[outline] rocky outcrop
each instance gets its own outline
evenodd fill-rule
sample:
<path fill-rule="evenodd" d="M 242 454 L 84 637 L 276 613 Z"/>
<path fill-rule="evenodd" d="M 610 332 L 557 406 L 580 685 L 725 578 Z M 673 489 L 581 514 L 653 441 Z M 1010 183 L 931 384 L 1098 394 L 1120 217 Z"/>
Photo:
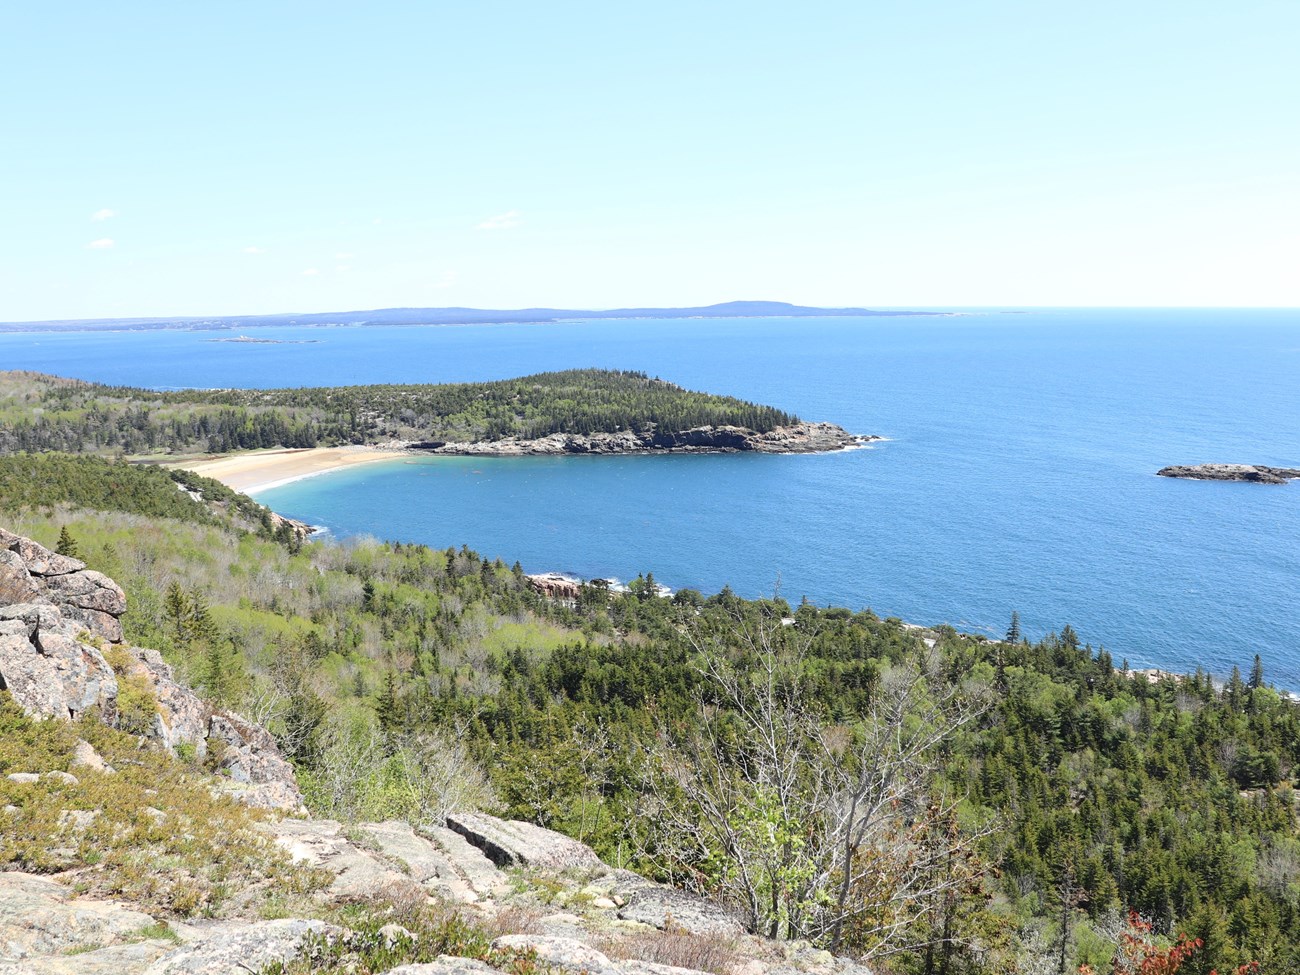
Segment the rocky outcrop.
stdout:
<path fill-rule="evenodd" d="M 466 813 L 447 816 L 447 827 L 460 834 L 484 852 L 498 866 L 518 866 L 549 870 L 604 867 L 603 863 L 591 849 L 581 842 L 532 824 L 518 821 L 508 821 L 481 814 Z"/>
<path fill-rule="evenodd" d="M 595 455 L 668 452 L 679 453 L 754 452 L 773 453 L 809 453 L 833 451 L 866 444 L 883 438 L 851 434 L 835 424 L 801 422 L 762 433 L 739 426 L 703 426 L 677 432 L 648 431 L 583 434 L 557 433 L 531 440 L 508 438 L 494 441 L 462 442 L 429 441 L 405 444 L 410 449 L 439 454 L 482 456 L 508 456 L 586 454 Z"/>
<path fill-rule="evenodd" d="M 286 531 L 293 536 L 300 542 L 304 541 L 316 531 L 314 527 L 304 522 L 288 518 L 272 511 L 269 514 L 272 530 L 279 534 Z"/>
<path fill-rule="evenodd" d="M 0 873 L 0 973 L 5 963 L 16 964 L 33 956 L 59 954 L 73 948 L 109 945 L 123 940 L 155 922 L 151 916 L 115 903 L 75 897 L 70 889 L 50 879 L 19 873 Z"/>
<path fill-rule="evenodd" d="M 1214 463 L 1190 466 L 1169 466 L 1157 471 L 1158 476 L 1177 478 L 1205 480 L 1235 481 L 1272 484 L 1283 484 L 1292 479 L 1300 478 L 1300 469 L 1271 467 L 1259 465 L 1225 464 Z"/>
<path fill-rule="evenodd" d="M 575 604 L 581 596 L 582 583 L 559 573 L 529 574 L 525 577 L 530 587 L 539 594 L 549 599 Z"/>
<path fill-rule="evenodd" d="M 748 975 L 871 975 L 867 968 L 799 943 L 777 944 L 749 934 L 723 906 L 603 864 L 585 845 L 548 830 L 478 814 L 451 817 L 458 830 L 439 827 L 415 829 L 405 822 L 360 823 L 348 828 L 337 822 L 288 818 L 259 824 L 272 840 L 298 862 L 324 871 L 332 880 L 313 895 L 325 913 L 342 903 L 417 904 L 428 898 L 457 902 L 467 918 L 489 921 L 500 934 L 492 944 L 496 950 L 535 957 L 547 970 L 595 975 L 698 975 L 696 964 L 718 971 L 721 957 L 731 971 Z M 75 897 L 67 887 L 48 878 L 0 873 L 0 975 L 239 975 L 297 955 L 309 935 L 349 943 L 353 932 L 311 919 L 198 921 L 161 931 L 154 918 L 125 904 Z M 470 959 L 442 956 L 435 961 L 390 968 L 386 975 L 497 975 L 500 970 Z M 511 868 L 509 874 L 487 857 L 488 850 Z M 410 934 L 393 924 L 394 939 Z"/>
<path fill-rule="evenodd" d="M 0 690 L 7 690 L 29 715 L 68 721 L 94 709 L 107 724 L 117 725 L 120 682 L 133 680 L 150 692 L 157 712 L 148 734 L 172 751 L 187 745 L 201 758 L 215 747 L 217 763 L 237 797 L 252 805 L 300 811 L 303 804 L 292 771 L 267 731 L 231 712 L 217 713 L 193 692 L 176 681 L 170 668 L 156 651 L 125 645 L 120 618 L 127 608 L 124 591 L 110 578 L 87 568 L 83 562 L 54 553 L 34 541 L 0 528 Z"/>
<path fill-rule="evenodd" d="M 257 971 L 276 962 L 286 962 L 295 957 L 300 946 L 309 935 L 336 937 L 343 935 L 343 929 L 318 920 L 279 919 L 252 923 L 238 922 L 214 925 L 201 930 L 194 943 L 169 952 L 145 970 L 144 975 L 222 975 Z"/>

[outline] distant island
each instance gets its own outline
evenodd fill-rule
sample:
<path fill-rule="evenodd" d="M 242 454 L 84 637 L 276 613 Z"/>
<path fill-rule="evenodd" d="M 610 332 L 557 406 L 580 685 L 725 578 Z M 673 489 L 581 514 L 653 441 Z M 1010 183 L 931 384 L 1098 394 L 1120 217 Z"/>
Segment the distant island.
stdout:
<path fill-rule="evenodd" d="M 1212 463 L 1208 464 L 1185 466 L 1169 466 L 1157 471 L 1158 476 L 1187 479 L 1233 481 L 1273 484 L 1286 484 L 1289 480 L 1300 478 L 1300 469 L 1290 468 L 1280 468 L 1258 465 Z"/>
<path fill-rule="evenodd" d="M 831 423 L 809 423 L 789 412 L 736 398 L 692 391 L 640 372 L 586 369 L 544 373 L 496 382 L 436 384 L 389 384 L 341 387 L 162 391 L 105 385 L 23 371 L 0 372 L 0 455 L 19 452 L 122 453 L 138 457 L 215 454 L 246 450 L 363 447 L 473 455 L 594 454 L 653 452 L 724 452 L 807 453 L 843 449 L 879 438 L 854 435 Z"/>
<path fill-rule="evenodd" d="M 242 334 L 231 337 L 222 337 L 207 339 L 205 341 L 217 343 L 258 344 L 272 344 L 276 345 L 299 344 L 320 344 L 318 339 L 304 339 L 294 340 L 250 337 Z"/>
<path fill-rule="evenodd" d="M 909 311 L 881 311 L 855 307 L 823 308 L 768 301 L 733 301 L 705 306 L 598 310 L 539 308 L 498 310 L 457 307 L 435 308 L 398 308 L 341 312 L 203 317 L 84 319 L 0 323 L 0 332 L 51 331 L 103 331 L 173 329 L 208 330 L 281 326 L 353 326 L 362 325 L 391 326 L 552 323 L 581 320 L 789 317 L 859 317 L 946 316 L 947 312 Z"/>

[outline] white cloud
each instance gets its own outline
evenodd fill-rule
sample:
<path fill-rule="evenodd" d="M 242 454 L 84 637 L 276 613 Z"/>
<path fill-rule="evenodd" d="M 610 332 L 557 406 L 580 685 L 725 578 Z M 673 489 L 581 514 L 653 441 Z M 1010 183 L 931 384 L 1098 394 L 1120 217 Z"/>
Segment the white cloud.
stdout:
<path fill-rule="evenodd" d="M 353 258 L 353 254 L 349 253 L 335 253 L 335 259 L 339 261 L 347 261 Z"/>
<path fill-rule="evenodd" d="M 244 248 L 243 252 L 247 254 L 256 255 L 266 253 L 266 249 L 258 246 L 253 245 Z"/>
<path fill-rule="evenodd" d="M 115 244 L 114 240 L 110 238 L 103 238 L 90 242 L 86 247 L 99 250 L 112 248 Z"/>
<path fill-rule="evenodd" d="M 504 213 L 490 217 L 478 224 L 476 229 L 487 230 L 498 230 L 509 229 L 519 226 L 521 222 L 521 213 L 517 210 L 511 210 Z"/>
<path fill-rule="evenodd" d="M 301 272 L 303 276 L 316 276 L 320 274 L 319 269 L 315 268 L 308 268 Z"/>
<path fill-rule="evenodd" d="M 383 222 L 381 218 L 375 218 L 370 222 L 374 225 L 379 225 Z"/>
<path fill-rule="evenodd" d="M 455 284 L 458 274 L 455 270 L 444 272 L 437 280 L 432 283 L 432 286 L 439 289 L 451 287 Z"/>
<path fill-rule="evenodd" d="M 344 273 L 350 271 L 350 266 L 346 265 L 340 265 L 335 268 L 336 272 L 340 273 Z"/>
<path fill-rule="evenodd" d="M 117 216 L 116 211 L 108 208 L 103 208 L 96 211 L 92 214 L 90 219 L 93 221 L 103 221 L 111 218 Z"/>

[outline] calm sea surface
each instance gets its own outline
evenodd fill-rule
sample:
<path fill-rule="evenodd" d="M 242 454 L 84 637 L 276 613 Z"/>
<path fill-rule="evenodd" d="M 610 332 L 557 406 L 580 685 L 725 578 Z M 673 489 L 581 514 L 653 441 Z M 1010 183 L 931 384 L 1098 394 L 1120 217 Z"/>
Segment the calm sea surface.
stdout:
<path fill-rule="evenodd" d="M 1014 609 L 1032 637 L 1071 623 L 1083 639 L 1137 665 L 1189 670 L 1200 664 L 1219 674 L 1259 652 L 1274 683 L 1300 689 L 1300 481 L 1283 487 L 1170 480 L 1153 476 L 1165 464 L 1218 461 L 1300 466 L 1300 311 L 1043 311 L 936 318 L 685 320 L 420 328 L 276 328 L 254 333 L 293 344 L 220 343 L 207 331 L 0 335 L 0 366 L 152 387 L 322 385 L 488 379 L 580 366 L 638 369 L 693 388 L 733 394 L 890 439 L 869 449 L 819 456 L 671 456 L 604 458 L 432 458 L 354 468 L 264 492 L 259 500 L 345 537 L 358 534 L 472 548 L 534 570 L 626 579 L 648 570 L 669 587 L 784 595 L 1001 636 Z"/>

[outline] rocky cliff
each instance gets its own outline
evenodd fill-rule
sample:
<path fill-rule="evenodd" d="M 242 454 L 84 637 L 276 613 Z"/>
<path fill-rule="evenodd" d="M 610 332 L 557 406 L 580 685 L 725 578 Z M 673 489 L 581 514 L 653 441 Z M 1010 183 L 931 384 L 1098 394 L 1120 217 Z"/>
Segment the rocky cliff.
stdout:
<path fill-rule="evenodd" d="M 495 441 L 463 442 L 432 441 L 404 444 L 412 449 L 441 454 L 492 456 L 587 454 L 597 455 L 664 452 L 683 453 L 748 452 L 775 453 L 812 453 L 833 451 L 866 444 L 882 438 L 851 434 L 835 424 L 803 422 L 762 433 L 744 427 L 730 426 L 704 426 L 680 432 L 639 432 L 597 433 L 589 435 L 558 433 L 532 440 L 509 438 Z"/>
<path fill-rule="evenodd" d="M 1157 471 L 1158 476 L 1189 479 L 1235 481 L 1275 484 L 1285 484 L 1288 480 L 1300 478 L 1300 469 L 1271 467 L 1259 465 L 1225 464 L 1214 463 L 1188 466 L 1169 466 Z"/>
<path fill-rule="evenodd" d="M 0 528 L 0 690 L 7 690 L 23 709 L 36 717 L 70 720 L 92 710 L 109 726 L 120 726 L 119 691 L 125 681 L 144 692 L 144 706 L 149 708 L 146 735 L 174 752 L 186 745 L 201 759 L 214 747 L 219 754 L 217 764 L 240 799 L 251 805 L 298 810 L 303 803 L 291 769 L 266 731 L 234 713 L 216 711 L 177 680 L 158 652 L 125 644 L 120 618 L 127 608 L 124 592 L 113 580 L 87 568 L 83 562 L 51 552 L 38 543 Z"/>

